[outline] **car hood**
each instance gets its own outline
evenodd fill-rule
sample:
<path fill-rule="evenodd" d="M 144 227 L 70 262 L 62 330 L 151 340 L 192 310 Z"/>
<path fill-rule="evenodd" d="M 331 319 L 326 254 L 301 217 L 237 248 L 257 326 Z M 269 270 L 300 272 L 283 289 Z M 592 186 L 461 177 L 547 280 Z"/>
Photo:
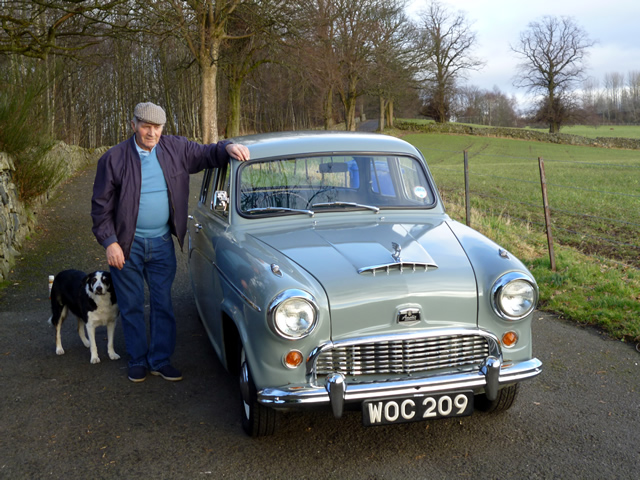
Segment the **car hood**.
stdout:
<path fill-rule="evenodd" d="M 336 340 L 357 335 L 371 335 L 395 333 L 428 327 L 477 326 L 477 291 L 474 273 L 466 254 L 445 221 L 430 223 L 375 223 L 367 225 L 328 227 L 315 226 L 285 233 L 267 233 L 255 234 L 256 238 L 276 249 L 313 275 L 322 285 L 328 296 L 330 306 L 332 339 Z M 412 313 L 419 312 L 419 317 L 405 317 L 401 314 L 408 310 Z"/>

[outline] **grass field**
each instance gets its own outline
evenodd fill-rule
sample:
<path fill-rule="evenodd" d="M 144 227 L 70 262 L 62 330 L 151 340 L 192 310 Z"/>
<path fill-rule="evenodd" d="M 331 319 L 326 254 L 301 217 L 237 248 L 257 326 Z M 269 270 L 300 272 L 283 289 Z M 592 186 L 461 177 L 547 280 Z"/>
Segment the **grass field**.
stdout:
<path fill-rule="evenodd" d="M 485 137 L 436 134 L 409 134 L 403 138 L 418 147 L 424 154 L 440 190 L 451 202 L 463 203 L 464 197 L 463 150 L 468 152 L 472 206 L 479 210 L 506 215 L 540 226 L 544 223 L 538 157 L 542 157 L 544 161 L 549 203 L 557 236 L 563 243 L 576 246 L 587 252 L 597 253 L 640 266 L 639 250 L 625 245 L 638 245 L 638 227 L 640 223 L 640 152 L 629 150 L 617 150 Z"/>
<path fill-rule="evenodd" d="M 580 323 L 598 325 L 615 337 L 640 341 L 640 169 L 640 151 L 606 149 L 474 136 L 434 134 L 408 134 L 402 136 L 423 152 L 452 217 L 464 222 L 464 185 L 463 150 L 469 155 L 470 185 L 473 212 L 471 225 L 515 253 L 529 265 L 541 286 L 541 308 L 557 312 Z M 544 228 L 538 157 L 544 159 L 556 248 L 557 272 L 550 272 Z M 608 258 L 618 259 L 611 263 Z"/>

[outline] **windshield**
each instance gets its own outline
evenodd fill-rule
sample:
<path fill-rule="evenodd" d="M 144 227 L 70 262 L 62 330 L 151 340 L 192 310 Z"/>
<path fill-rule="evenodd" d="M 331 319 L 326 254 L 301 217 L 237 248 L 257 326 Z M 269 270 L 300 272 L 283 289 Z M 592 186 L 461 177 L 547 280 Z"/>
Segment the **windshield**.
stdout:
<path fill-rule="evenodd" d="M 240 170 L 238 197 L 240 212 L 250 215 L 314 214 L 329 211 L 351 209 L 377 211 L 384 208 L 421 208 L 434 206 L 435 197 L 422 165 L 413 157 L 377 155 L 348 155 L 344 156 L 328 156 L 273 160 L 243 164 Z"/>

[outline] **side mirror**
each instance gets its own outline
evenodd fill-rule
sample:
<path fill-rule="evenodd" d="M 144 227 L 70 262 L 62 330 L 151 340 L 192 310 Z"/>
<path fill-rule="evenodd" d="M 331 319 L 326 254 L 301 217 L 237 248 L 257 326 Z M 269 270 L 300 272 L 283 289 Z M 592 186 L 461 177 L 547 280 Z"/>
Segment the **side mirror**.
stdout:
<path fill-rule="evenodd" d="M 216 191 L 214 196 L 213 205 L 213 210 L 218 211 L 226 212 L 229 204 L 228 193 L 223 190 L 221 191 Z"/>

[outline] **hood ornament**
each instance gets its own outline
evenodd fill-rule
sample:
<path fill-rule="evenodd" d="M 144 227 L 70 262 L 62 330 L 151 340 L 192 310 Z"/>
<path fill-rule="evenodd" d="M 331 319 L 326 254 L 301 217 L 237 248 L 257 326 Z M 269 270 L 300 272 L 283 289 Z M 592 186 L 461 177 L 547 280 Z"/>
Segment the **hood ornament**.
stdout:
<path fill-rule="evenodd" d="M 394 249 L 394 253 L 392 253 L 392 257 L 397 263 L 401 262 L 401 251 L 402 249 L 400 245 L 395 242 L 392 242 L 392 248 Z"/>
<path fill-rule="evenodd" d="M 386 273 L 388 276 L 391 271 L 398 271 L 402 274 L 405 270 L 409 270 L 413 272 L 420 271 L 425 272 L 432 269 L 437 269 L 438 265 L 433 260 L 426 251 L 423 251 L 420 259 L 416 258 L 415 260 L 405 260 L 401 259 L 402 248 L 397 242 L 392 242 L 393 251 L 391 254 L 393 262 L 388 263 L 376 264 L 362 267 L 357 270 L 358 274 L 372 273 L 374 277 L 377 273 Z"/>

